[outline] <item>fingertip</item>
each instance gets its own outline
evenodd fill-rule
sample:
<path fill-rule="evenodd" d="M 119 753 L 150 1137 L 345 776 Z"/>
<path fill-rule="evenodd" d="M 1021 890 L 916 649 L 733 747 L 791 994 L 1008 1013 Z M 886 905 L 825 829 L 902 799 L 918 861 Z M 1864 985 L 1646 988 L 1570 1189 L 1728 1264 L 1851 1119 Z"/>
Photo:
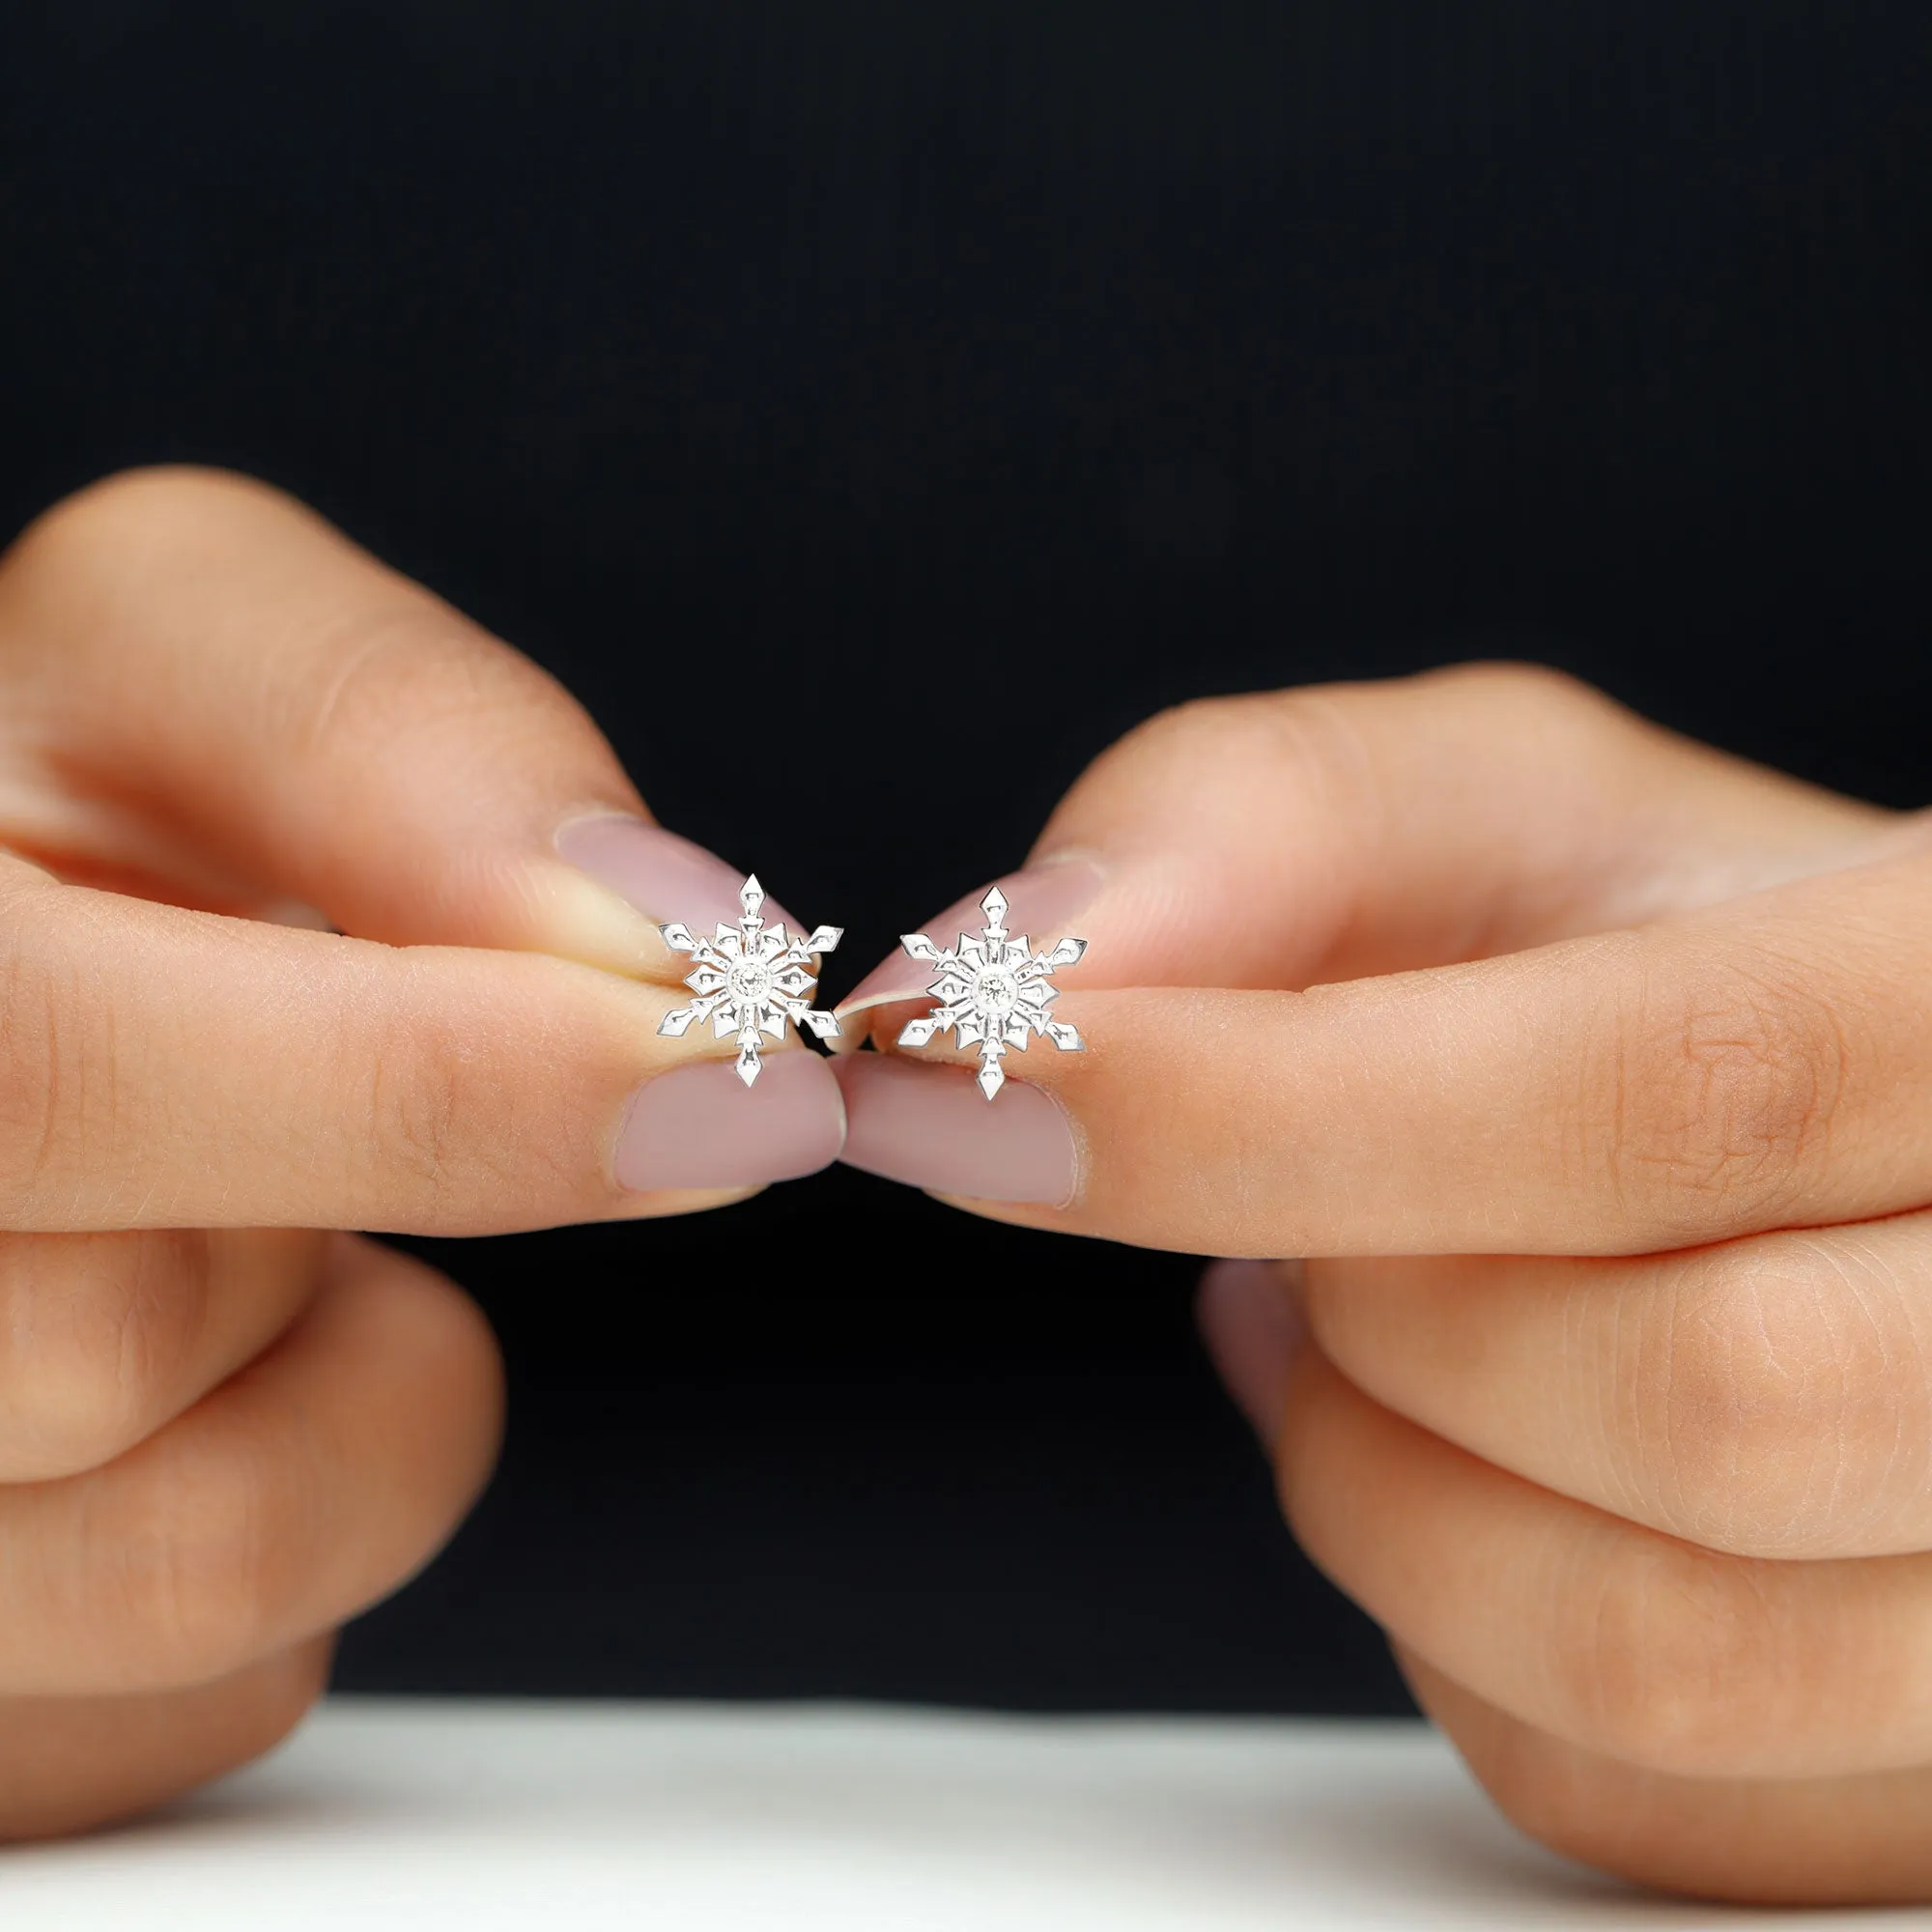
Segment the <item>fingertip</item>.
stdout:
<path fill-rule="evenodd" d="M 507 1406 L 507 1378 L 500 1342 L 487 1313 L 468 1292 L 433 1264 L 366 1236 L 342 1235 L 333 1238 L 324 1269 L 327 1289 L 344 1301 L 359 1293 L 381 1303 L 387 1347 L 392 1356 L 413 1354 L 436 1361 L 439 1404 L 435 1419 L 442 1436 L 443 1492 L 448 1495 L 451 1525 L 468 1510 L 490 1479 L 500 1451 Z M 325 1300 L 316 1305 L 326 1320 L 329 1312 Z"/>
<path fill-rule="evenodd" d="M 655 1212 L 668 1196 L 718 1193 L 733 1199 L 771 1182 L 803 1178 L 838 1161 L 846 1142 L 847 1115 L 841 1088 L 828 1061 L 801 1046 L 765 1055 L 755 1082 L 746 1087 L 734 1062 L 720 1059 L 694 1061 L 656 1075 L 637 1093 L 620 1130 L 612 1166 L 618 1184 L 635 1195 L 649 1197 Z"/>
<path fill-rule="evenodd" d="M 991 1104 L 964 1066 L 921 1064 L 898 1054 L 875 1053 L 843 1057 L 836 1066 L 847 1108 L 848 1131 L 841 1157 L 850 1166 L 965 1205 L 1005 1204 L 1059 1208 L 1070 1204 L 1079 1190 L 1079 1154 L 1072 1126 L 1057 1100 L 1039 1085 L 1010 1079 Z"/>

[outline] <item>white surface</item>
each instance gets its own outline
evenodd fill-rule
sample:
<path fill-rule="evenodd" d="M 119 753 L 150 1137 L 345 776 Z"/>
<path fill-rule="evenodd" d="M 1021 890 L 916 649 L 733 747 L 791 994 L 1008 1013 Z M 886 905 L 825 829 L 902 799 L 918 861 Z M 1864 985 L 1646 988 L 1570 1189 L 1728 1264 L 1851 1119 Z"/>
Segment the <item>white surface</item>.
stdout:
<path fill-rule="evenodd" d="M 115 1834 L 0 1855 L 0 1925 L 7 1932 L 260 1932 L 649 1928 L 688 1932 L 1250 1932 L 1250 1928 L 1483 1927 L 1860 1926 L 1927 1921 L 1922 1914 L 1759 1915 L 1642 1898 L 1545 1856 L 1496 1819 L 1442 1744 L 1417 1726 L 1260 1721 L 1030 1720 L 841 1709 L 339 1701 L 328 1706 L 280 1753 L 162 1818 Z"/>

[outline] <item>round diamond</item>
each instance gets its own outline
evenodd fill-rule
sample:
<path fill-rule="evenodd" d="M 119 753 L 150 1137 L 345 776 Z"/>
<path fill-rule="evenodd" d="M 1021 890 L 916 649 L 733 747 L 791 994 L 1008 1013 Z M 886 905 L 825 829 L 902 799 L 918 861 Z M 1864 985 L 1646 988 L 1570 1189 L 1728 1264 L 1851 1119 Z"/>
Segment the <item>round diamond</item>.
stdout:
<path fill-rule="evenodd" d="M 736 998 L 749 1002 L 758 1002 L 768 997 L 771 989 L 771 973 L 765 965 L 755 960 L 746 960 L 733 965 L 728 976 L 731 990 Z"/>
<path fill-rule="evenodd" d="M 974 989 L 974 1002 L 980 1011 L 992 1015 L 1002 1015 L 1009 1011 L 1017 1000 L 1018 988 L 1012 975 L 1005 969 L 983 970 L 978 977 Z"/>

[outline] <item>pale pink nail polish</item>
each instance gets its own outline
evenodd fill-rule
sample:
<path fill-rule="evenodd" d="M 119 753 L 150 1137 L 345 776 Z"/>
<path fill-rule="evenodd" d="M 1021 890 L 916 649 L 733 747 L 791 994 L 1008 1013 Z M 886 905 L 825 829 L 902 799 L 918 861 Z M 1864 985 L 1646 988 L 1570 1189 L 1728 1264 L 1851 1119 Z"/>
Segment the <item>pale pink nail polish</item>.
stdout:
<path fill-rule="evenodd" d="M 799 1178 L 829 1166 L 839 1154 L 845 1128 L 843 1098 L 827 1061 L 802 1049 L 767 1054 L 758 1080 L 748 1090 L 730 1060 L 695 1061 L 656 1076 L 636 1094 L 618 1138 L 613 1164 L 618 1185 L 634 1191 L 747 1186 Z"/>
<path fill-rule="evenodd" d="M 1201 1278 L 1196 1314 L 1208 1352 L 1233 1400 L 1265 1444 L 1271 1446 L 1280 1429 L 1290 1370 L 1307 1328 L 1290 1274 L 1299 1264 L 1252 1260 L 1225 1260 L 1212 1263 Z"/>
<path fill-rule="evenodd" d="M 1077 1181 L 1077 1153 L 1070 1122 L 1045 1091 L 1011 1078 L 989 1105 L 967 1068 L 923 1065 L 893 1056 L 856 1053 L 835 1063 L 845 1096 L 848 1129 L 842 1160 L 865 1171 L 928 1191 L 971 1199 L 1062 1207 L 1073 1198 Z"/>
<path fill-rule="evenodd" d="M 702 932 L 721 923 L 734 925 L 743 914 L 739 896 L 746 875 L 696 843 L 639 819 L 621 814 L 603 814 L 572 821 L 560 830 L 554 842 L 560 855 L 656 923 L 681 922 Z M 781 919 L 796 930 L 799 923 L 769 899 L 763 913 L 768 924 Z"/>
<path fill-rule="evenodd" d="M 1084 856 L 1041 864 L 996 881 L 1009 903 L 1005 924 L 1013 935 L 1025 934 L 1042 949 L 1070 934 L 1068 924 L 1098 894 L 1105 880 L 1098 864 Z M 933 979 L 932 968 L 897 950 L 870 973 L 836 1009 L 842 1015 L 895 1001 L 921 997 Z M 984 886 L 919 927 L 943 949 L 955 945 L 960 933 L 978 933 L 985 922 L 980 903 L 988 889 Z"/>

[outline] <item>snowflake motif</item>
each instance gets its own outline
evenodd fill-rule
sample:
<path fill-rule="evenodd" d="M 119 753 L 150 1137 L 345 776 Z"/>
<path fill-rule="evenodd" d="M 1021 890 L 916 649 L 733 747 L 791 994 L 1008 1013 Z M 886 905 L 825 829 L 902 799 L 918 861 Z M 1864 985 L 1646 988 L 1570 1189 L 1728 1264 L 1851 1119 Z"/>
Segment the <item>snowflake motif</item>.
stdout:
<path fill-rule="evenodd" d="M 695 1022 L 709 1019 L 719 1039 L 736 1034 L 739 1051 L 735 1068 L 748 1089 L 759 1078 L 761 1035 L 782 1041 L 787 1018 L 823 1040 L 840 1033 L 835 1013 L 810 1009 L 810 997 L 815 989 L 811 955 L 833 952 L 842 936 L 842 928 L 820 925 L 808 939 L 788 938 L 781 921 L 765 929 L 760 911 L 765 895 L 756 876 L 748 877 L 740 895 L 744 916 L 735 927 L 721 922 L 712 940 L 695 936 L 685 923 L 665 924 L 659 928 L 668 947 L 696 955 L 696 967 L 683 982 L 700 997 L 665 1016 L 658 1033 L 680 1038 Z"/>
<path fill-rule="evenodd" d="M 940 975 L 926 990 L 943 1004 L 935 1012 L 908 1023 L 899 1036 L 900 1046 L 925 1046 L 935 1034 L 955 1030 L 960 1046 L 979 1044 L 981 1053 L 977 1081 L 990 1102 L 1005 1082 L 1002 1061 L 1009 1047 L 1026 1050 L 1032 1036 L 1048 1037 L 1061 1051 L 1084 1051 L 1084 1044 L 1074 1026 L 1051 1019 L 1050 1007 L 1060 990 L 1046 982 L 1057 968 L 1076 963 L 1086 952 L 1086 940 L 1065 937 L 1048 952 L 1033 953 L 1027 936 L 1009 937 L 1004 924 L 1009 903 L 995 886 L 980 902 L 988 923 L 978 937 L 962 934 L 957 949 L 942 951 L 924 934 L 904 935 L 900 944 L 910 956 L 936 966 Z"/>

